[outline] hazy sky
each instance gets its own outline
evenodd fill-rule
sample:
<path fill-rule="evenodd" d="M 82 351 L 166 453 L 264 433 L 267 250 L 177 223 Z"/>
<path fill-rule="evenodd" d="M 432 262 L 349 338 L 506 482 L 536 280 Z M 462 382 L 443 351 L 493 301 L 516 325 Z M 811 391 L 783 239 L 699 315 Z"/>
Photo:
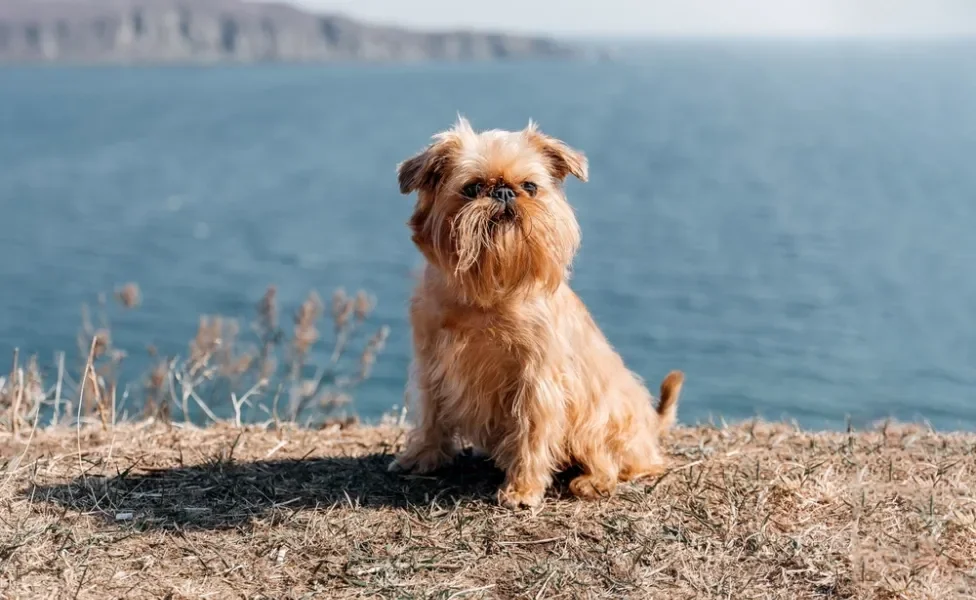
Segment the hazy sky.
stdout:
<path fill-rule="evenodd" d="M 976 0 L 291 0 L 307 7 L 343 13 L 375 21 L 425 27 L 460 27 L 560 33 L 706 35 L 784 35 L 788 36 L 847 35 L 943 35 L 976 34 Z"/>

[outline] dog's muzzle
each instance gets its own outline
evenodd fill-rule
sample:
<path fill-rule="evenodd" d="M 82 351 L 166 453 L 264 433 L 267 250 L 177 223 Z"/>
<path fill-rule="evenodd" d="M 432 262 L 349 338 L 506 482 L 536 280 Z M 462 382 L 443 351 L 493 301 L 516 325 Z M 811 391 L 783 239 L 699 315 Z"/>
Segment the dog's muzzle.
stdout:
<path fill-rule="evenodd" d="M 510 187 L 506 185 L 501 185 L 494 188 L 491 192 L 491 198 L 504 204 L 507 208 L 516 201 L 517 196 L 514 190 Z"/>

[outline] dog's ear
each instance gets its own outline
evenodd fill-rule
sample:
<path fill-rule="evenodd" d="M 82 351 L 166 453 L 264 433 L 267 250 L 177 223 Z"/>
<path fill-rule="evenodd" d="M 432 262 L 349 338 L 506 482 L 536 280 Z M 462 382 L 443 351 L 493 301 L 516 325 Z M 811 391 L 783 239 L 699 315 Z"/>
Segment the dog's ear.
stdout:
<path fill-rule="evenodd" d="M 440 181 L 447 169 L 453 152 L 459 148 L 462 135 L 473 134 L 471 127 L 467 120 L 459 116 L 457 124 L 453 128 L 435 136 L 433 141 L 425 150 L 401 163 L 397 166 L 399 187 L 402 194 L 408 194 L 419 189 L 427 189 L 432 190 Z"/>
<path fill-rule="evenodd" d="M 562 141 L 542 133 L 535 122 L 530 121 L 525 133 L 536 146 L 548 162 L 549 169 L 554 178 L 561 181 L 571 174 L 583 182 L 588 181 L 588 160 L 584 153 L 571 147 Z"/>
<path fill-rule="evenodd" d="M 397 165 L 399 189 L 402 194 L 408 194 L 419 189 L 431 189 L 435 187 L 443 173 L 446 153 L 438 150 L 438 144 L 434 143 L 423 151 Z"/>

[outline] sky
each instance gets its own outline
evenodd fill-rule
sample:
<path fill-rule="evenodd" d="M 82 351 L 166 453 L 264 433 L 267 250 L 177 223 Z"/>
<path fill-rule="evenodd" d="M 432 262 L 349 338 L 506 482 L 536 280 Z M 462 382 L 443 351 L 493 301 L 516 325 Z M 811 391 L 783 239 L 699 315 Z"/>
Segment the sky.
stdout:
<path fill-rule="evenodd" d="M 466 28 L 576 35 L 759 36 L 817 37 L 822 36 L 931 36 L 976 35 L 976 0 L 290 0 L 308 8 L 345 14 L 376 22 L 427 28 Z"/>

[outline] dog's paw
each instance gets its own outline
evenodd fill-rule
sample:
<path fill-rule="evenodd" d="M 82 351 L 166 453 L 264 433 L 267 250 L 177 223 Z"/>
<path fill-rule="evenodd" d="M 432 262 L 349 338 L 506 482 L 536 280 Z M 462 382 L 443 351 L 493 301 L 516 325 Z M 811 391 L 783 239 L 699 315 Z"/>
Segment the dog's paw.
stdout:
<path fill-rule="evenodd" d="M 545 489 L 519 489 L 511 485 L 507 485 L 498 491 L 497 499 L 499 504 L 504 507 L 511 509 L 517 509 L 521 507 L 535 508 L 541 505 L 544 499 Z"/>
<path fill-rule="evenodd" d="M 643 461 L 625 466 L 619 471 L 619 480 L 625 482 L 640 481 L 658 477 L 665 475 L 668 471 L 667 463 L 660 459 L 656 461 Z"/>
<path fill-rule="evenodd" d="M 396 473 L 404 473 L 408 472 L 416 474 L 423 474 L 430 473 L 450 464 L 453 461 L 454 455 L 445 451 L 437 450 L 422 451 L 424 452 L 404 454 L 395 458 L 388 466 L 388 471 Z"/>
<path fill-rule="evenodd" d="M 590 475 L 580 475 L 571 481 L 569 487 L 571 493 L 576 497 L 587 500 L 595 500 L 608 498 L 613 495 L 617 483 L 597 478 Z"/>

